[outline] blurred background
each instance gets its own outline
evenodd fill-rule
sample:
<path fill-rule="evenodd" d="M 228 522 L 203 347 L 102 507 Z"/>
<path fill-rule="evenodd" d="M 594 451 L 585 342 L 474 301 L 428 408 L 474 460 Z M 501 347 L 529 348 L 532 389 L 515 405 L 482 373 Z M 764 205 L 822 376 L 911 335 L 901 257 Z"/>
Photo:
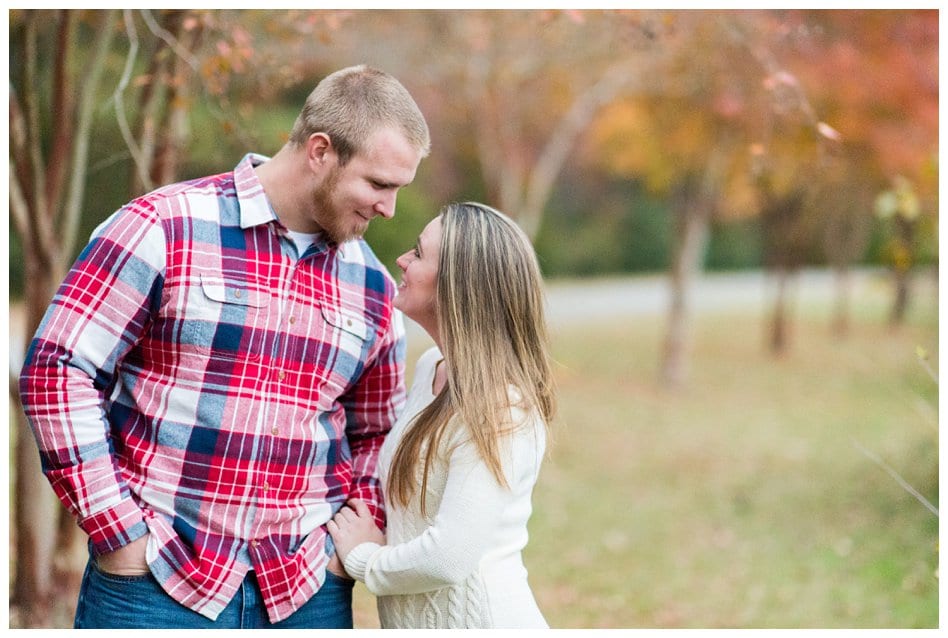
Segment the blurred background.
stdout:
<path fill-rule="evenodd" d="M 17 10 L 9 10 L 10 602 L 10 627 L 70 627 L 86 550 L 84 536 L 52 495 L 22 416 L 14 383 L 26 344 L 63 276 L 96 225 L 129 199 L 168 182 L 231 170 L 247 151 L 272 154 L 284 143 L 305 97 L 323 76 L 343 66 L 368 62 L 397 76 L 415 97 L 430 123 L 433 151 L 398 200 L 397 223 L 373 223 L 367 238 L 390 269 L 441 205 L 452 200 L 482 200 L 512 215 L 533 240 L 545 275 L 561 403 L 548 458 L 536 490 L 525 559 L 537 598 L 552 627 L 914 628 L 938 626 L 938 12 L 934 10 L 727 11 L 455 10 Z M 378 627 L 373 597 L 356 586 L 356 627 Z M 410 330 L 409 373 L 427 337 Z"/>

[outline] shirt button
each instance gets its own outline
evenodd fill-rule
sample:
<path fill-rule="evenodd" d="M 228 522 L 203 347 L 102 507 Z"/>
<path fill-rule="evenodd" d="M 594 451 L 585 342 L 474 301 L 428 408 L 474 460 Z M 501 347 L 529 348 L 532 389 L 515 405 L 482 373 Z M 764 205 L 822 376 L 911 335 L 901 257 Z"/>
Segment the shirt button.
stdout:
<path fill-rule="evenodd" d="M 291 324 L 295 324 L 296 320 L 297 319 L 293 316 L 289 317 L 289 323 Z"/>
<path fill-rule="evenodd" d="M 278 379 L 281 380 L 285 379 L 286 374 L 285 373 L 284 371 L 279 371 L 278 374 Z"/>
<path fill-rule="evenodd" d="M 239 290 L 235 290 L 234 293 L 234 297 L 239 298 L 241 297 L 241 291 Z"/>
<path fill-rule="evenodd" d="M 251 540 L 250 544 L 255 550 L 259 545 L 259 541 L 255 539 L 253 540 Z"/>
<path fill-rule="evenodd" d="M 279 429 L 277 426 L 273 426 L 271 430 L 271 432 L 273 435 L 277 435 L 279 433 Z"/>
<path fill-rule="evenodd" d="M 348 327 L 352 327 L 353 323 L 351 319 L 347 319 L 346 322 L 346 326 Z"/>
<path fill-rule="evenodd" d="M 270 488 L 270 487 L 269 483 L 265 482 L 262 487 L 263 492 L 268 492 Z"/>

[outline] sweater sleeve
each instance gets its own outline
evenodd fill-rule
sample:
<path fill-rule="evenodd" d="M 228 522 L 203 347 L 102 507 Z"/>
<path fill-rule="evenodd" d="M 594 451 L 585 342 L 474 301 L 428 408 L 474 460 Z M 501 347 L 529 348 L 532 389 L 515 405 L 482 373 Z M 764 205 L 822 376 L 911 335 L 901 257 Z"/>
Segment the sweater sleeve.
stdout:
<path fill-rule="evenodd" d="M 369 591 L 376 595 L 412 594 L 430 591 L 462 582 L 477 569 L 481 560 L 493 545 L 505 511 L 515 500 L 524 496 L 499 484 L 472 444 L 462 443 L 454 448 L 448 462 L 445 489 L 439 509 L 430 526 L 419 536 L 402 544 L 381 546 L 367 542 L 354 548 L 346 558 L 345 565 L 347 572 L 356 579 L 364 581 Z M 505 473 L 510 484 L 518 480 L 518 475 L 535 479 L 537 459 L 542 456 L 542 449 L 530 428 L 525 428 L 512 435 L 509 465 L 505 463 Z"/>

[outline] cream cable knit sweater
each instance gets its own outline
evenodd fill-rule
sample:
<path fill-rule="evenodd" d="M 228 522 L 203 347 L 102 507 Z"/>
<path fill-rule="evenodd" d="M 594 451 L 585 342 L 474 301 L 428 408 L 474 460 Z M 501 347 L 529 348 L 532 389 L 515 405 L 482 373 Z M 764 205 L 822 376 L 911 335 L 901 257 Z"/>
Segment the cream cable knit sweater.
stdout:
<path fill-rule="evenodd" d="M 528 541 L 527 522 L 531 513 L 531 491 L 537 479 L 545 447 L 545 428 L 539 416 L 520 412 L 514 416 L 524 422 L 501 449 L 509 489 L 501 487 L 460 430 L 453 432 L 432 468 L 428 480 L 427 501 L 428 519 L 422 517 L 417 496 L 409 508 L 388 506 L 387 546 L 363 542 L 346 556 L 345 567 L 351 576 L 366 583 L 368 589 L 378 597 L 379 614 L 382 628 L 437 628 L 548 627 L 529 588 L 521 551 Z M 408 423 L 433 399 L 432 388 L 436 364 L 443 358 L 435 347 L 420 357 L 405 410 L 384 443 L 379 459 L 380 478 L 385 487 L 396 446 Z"/>

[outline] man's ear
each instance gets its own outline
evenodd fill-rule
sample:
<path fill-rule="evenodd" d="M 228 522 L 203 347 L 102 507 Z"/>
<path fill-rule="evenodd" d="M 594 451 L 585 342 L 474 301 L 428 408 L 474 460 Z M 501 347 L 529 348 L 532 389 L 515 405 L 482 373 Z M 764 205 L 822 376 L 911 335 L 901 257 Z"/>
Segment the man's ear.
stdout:
<path fill-rule="evenodd" d="M 326 165 L 330 161 L 334 158 L 335 152 L 331 140 L 327 134 L 320 132 L 311 134 L 306 144 L 307 159 L 311 168 L 315 172 L 320 172 Z"/>

